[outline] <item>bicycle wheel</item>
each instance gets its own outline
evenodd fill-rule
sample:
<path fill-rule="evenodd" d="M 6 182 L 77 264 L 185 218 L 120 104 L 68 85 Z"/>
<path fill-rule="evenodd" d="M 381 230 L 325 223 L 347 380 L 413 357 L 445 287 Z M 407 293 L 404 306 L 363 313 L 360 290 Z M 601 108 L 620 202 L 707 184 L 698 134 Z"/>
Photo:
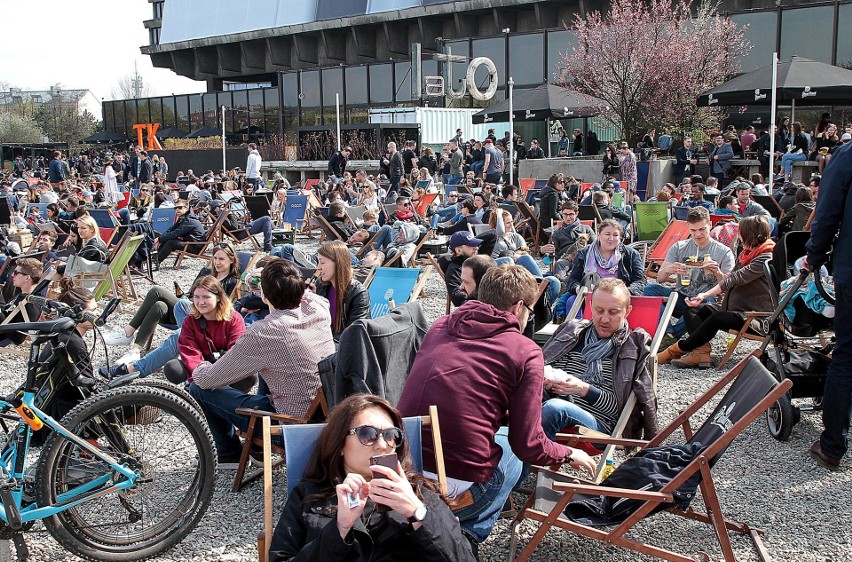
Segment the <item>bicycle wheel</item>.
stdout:
<path fill-rule="evenodd" d="M 125 490 L 102 495 L 98 493 L 124 478 L 102 460 L 94 457 L 86 449 L 54 432 L 49 439 L 38 462 L 36 498 L 40 506 L 56 505 L 72 499 L 76 488 L 88 484 L 88 500 L 43 520 L 46 528 L 64 548 L 84 558 L 107 561 L 142 560 L 167 551 L 186 537 L 198 523 L 209 505 L 215 486 L 215 450 L 210 433 L 201 413 L 173 393 L 163 389 L 137 385 L 130 385 L 98 394 L 78 405 L 63 420 L 63 426 L 112 455 L 121 463 L 140 474 L 134 486 Z M 99 485 L 92 485 L 97 478 L 105 480 Z"/>
<path fill-rule="evenodd" d="M 162 389 L 168 392 L 176 395 L 185 401 L 197 411 L 204 414 L 198 402 L 189 393 L 184 386 L 180 386 L 172 383 L 166 380 L 150 377 L 146 377 L 133 380 L 131 384 L 138 386 L 145 386 Z"/>

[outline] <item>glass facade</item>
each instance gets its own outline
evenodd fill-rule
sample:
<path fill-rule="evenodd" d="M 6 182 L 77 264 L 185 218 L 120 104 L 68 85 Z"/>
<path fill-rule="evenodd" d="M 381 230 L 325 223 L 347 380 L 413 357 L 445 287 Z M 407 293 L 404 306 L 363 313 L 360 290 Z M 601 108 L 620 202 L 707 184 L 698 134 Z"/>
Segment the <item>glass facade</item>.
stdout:
<path fill-rule="evenodd" d="M 228 107 L 225 118 L 225 131 L 233 142 L 283 133 L 292 137 L 299 126 L 332 126 L 336 123 L 335 94 L 341 93 L 341 117 L 347 124 L 368 122 L 368 106 L 377 108 L 416 105 L 422 102 L 412 100 L 410 63 L 385 61 L 368 64 L 284 72 L 278 75 L 279 87 L 252 87 L 256 82 L 241 90 L 103 102 L 104 130 L 123 133 L 132 138 L 132 124 L 142 122 L 161 122 L 161 128 L 176 127 L 187 133 L 204 125 L 216 128 L 221 127 L 220 106 Z M 782 61 L 794 55 L 844 66 L 852 66 L 852 35 L 846 32 L 852 25 L 852 0 L 843 0 L 839 3 L 822 1 L 786 7 L 728 14 L 739 26 L 748 25 L 746 38 L 754 47 L 741 62 L 742 71 L 746 72 L 770 64 L 772 51 L 778 50 Z M 561 27 L 539 31 L 446 41 L 445 46 L 455 55 L 470 57 L 485 56 L 493 60 L 498 70 L 498 89 L 494 99 L 487 102 L 476 102 L 468 95 L 450 103 L 449 107 L 485 107 L 506 98 L 506 79 L 512 76 L 518 93 L 544 83 L 558 80 L 560 61 L 578 42 L 574 33 Z M 445 75 L 445 65 L 451 65 L 452 81 L 445 86 L 457 88 L 467 69 L 467 62 L 439 63 L 427 55 L 422 61 L 422 76 Z M 488 81 L 485 69 L 480 67 L 474 78 L 481 88 Z M 441 98 L 423 98 L 430 106 L 441 105 Z M 527 133 L 544 134 L 536 130 Z"/>

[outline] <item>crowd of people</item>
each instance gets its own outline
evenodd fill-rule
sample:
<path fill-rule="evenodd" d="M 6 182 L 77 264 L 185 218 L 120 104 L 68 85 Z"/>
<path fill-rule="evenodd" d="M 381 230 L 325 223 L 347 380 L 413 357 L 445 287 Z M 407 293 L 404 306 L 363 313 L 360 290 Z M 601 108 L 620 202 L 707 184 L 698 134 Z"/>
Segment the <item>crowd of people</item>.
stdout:
<path fill-rule="evenodd" d="M 669 340 L 656 359 L 661 364 L 705 368 L 712 366 L 712 341 L 718 332 L 742 328 L 748 311 L 769 312 L 773 306 L 764 267 L 781 232 L 811 229 L 807 263 L 821 265 L 839 229 L 839 248 L 850 240 L 848 132 L 837 138 L 838 128 L 823 118 L 809 140 L 798 123 L 778 128 L 782 178 L 731 177 L 729 157 L 761 147 L 766 135 L 713 132 L 705 149 L 710 167 L 707 178 L 694 173 L 699 156 L 688 137 L 677 150 L 667 130 L 657 139 L 651 129 L 639 148 L 675 153 L 674 178 L 653 197 L 685 208 L 690 237 L 672 244 L 652 283 L 641 255 L 632 246 L 637 156 L 626 142 L 604 146 L 603 181 L 588 188 L 564 174 L 554 174 L 535 198 L 504 181 L 507 137 L 464 142 L 459 130 L 438 155 L 407 140 L 400 151 L 392 141 L 376 175 L 345 169 L 353 150 L 345 146 L 328 160 L 329 180 L 310 192 L 331 229 L 315 253 L 297 244 L 272 245 L 272 230 L 281 226 L 289 197 L 305 194 L 277 173 L 268 186 L 261 176 L 256 146 L 248 145 L 246 170 L 177 173 L 172 183 L 166 161 L 137 147 L 125 153 L 92 150 L 66 160 L 58 151 L 50 161 L 18 159 L 2 180 L 10 221 L 3 259 L 15 265 L 3 271 L 3 320 L 18 321 L 41 314 L 33 305 L 19 306 L 42 277 L 52 276 L 60 299 L 92 309 L 97 303 L 66 269 L 70 257 L 108 264 L 112 240 L 103 240 L 92 210 L 109 208 L 118 224 L 143 224 L 159 206 L 174 206 L 176 222 L 152 241 L 151 259 L 161 266 L 172 253 L 205 242 L 216 219 L 229 209 L 223 193 L 250 195 L 271 191 L 268 217 L 235 217 L 223 232 L 239 232 L 210 247 L 209 259 L 185 294 L 178 286 L 153 285 L 127 325 L 106 330 L 106 342 L 127 348 L 117 363 L 99 370 L 105 378 L 162 371 L 170 381 L 186 385 L 203 410 L 216 445 L 220 470 L 236 468 L 249 419 L 236 410 L 250 408 L 304 417 L 321 386 L 319 362 L 335 353 L 346 328 L 371 316 L 366 280 L 371 269 L 391 261 L 402 267 L 415 261 L 416 244 L 431 233 L 445 234 L 448 253 L 438 259 L 453 311 L 434 322 L 421 341 L 397 405 L 363 393 L 348 397 L 333 409 L 304 477 L 286 503 L 271 545 L 271 560 L 336 556 L 471 560 L 488 537 L 512 491 L 524 481 L 531 465 L 564 466 L 593 473 L 596 464 L 589 452 L 556 443 L 556 434 L 575 424 L 611 433 L 632 392 L 638 397 L 623 436 L 651 438 L 658 432 L 657 396 L 650 372 L 650 337 L 627 326 L 633 296 L 679 296 Z M 841 352 L 840 337 L 829 380 L 835 395 L 826 397 L 825 432 L 810 451 L 819 464 L 835 469 L 846 452 L 849 415 L 848 346 Z M 431 444 L 424 442 L 424 474 L 414 472 L 400 417 L 426 414 L 435 404 L 448 431 L 442 434 L 450 496 L 442 498 L 434 482 L 437 473 Z M 789 163 L 813 148 L 827 169 L 804 186 L 789 182 Z M 565 154 L 599 153 L 597 138 L 577 132 L 558 147 Z M 82 328 L 69 336 L 68 349 L 83 372 L 93 375 Z M 263 257 L 242 272 L 235 248 L 260 234 Z M 847 265 L 836 265 L 837 318 L 848 318 Z M 751 197 L 772 194 L 786 213 L 779 222 Z M 519 158 L 543 158 L 538 141 L 515 138 Z M 589 290 L 591 318 L 568 314 L 583 287 Z M 560 325 L 542 349 L 530 336 L 552 319 Z M 540 239 L 517 209 L 526 202 L 542 224 Z M 601 219 L 590 226 L 577 219 L 580 205 L 594 205 Z M 370 458 L 393 453 L 398 457 L 391 467 L 375 465 Z M 152 350 L 155 331 L 168 329 L 168 337 Z M 80 399 L 74 396 L 59 405 L 60 415 Z M 815 205 L 821 188 L 832 204 Z M 251 449 L 252 462 L 262 463 L 263 451 Z M 26 232 L 35 236 L 31 246 L 23 247 Z M 714 226 L 710 213 L 727 217 Z"/>

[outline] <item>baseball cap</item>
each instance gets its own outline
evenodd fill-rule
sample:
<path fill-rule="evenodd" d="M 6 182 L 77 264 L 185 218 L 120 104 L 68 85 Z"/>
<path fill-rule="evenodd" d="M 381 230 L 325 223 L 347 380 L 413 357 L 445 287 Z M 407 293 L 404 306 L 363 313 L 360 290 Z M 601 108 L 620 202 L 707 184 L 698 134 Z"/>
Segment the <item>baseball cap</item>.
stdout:
<path fill-rule="evenodd" d="M 841 137 L 840 141 L 847 141 L 852 140 L 852 135 L 849 134 L 851 133 L 844 133 Z"/>
<path fill-rule="evenodd" d="M 473 234 L 469 232 L 455 232 L 450 239 L 449 245 L 451 249 L 465 245 L 474 247 L 478 247 L 482 243 L 482 239 L 475 238 Z"/>
<path fill-rule="evenodd" d="M 742 182 L 737 185 L 736 190 L 751 190 L 751 186 L 748 183 Z"/>

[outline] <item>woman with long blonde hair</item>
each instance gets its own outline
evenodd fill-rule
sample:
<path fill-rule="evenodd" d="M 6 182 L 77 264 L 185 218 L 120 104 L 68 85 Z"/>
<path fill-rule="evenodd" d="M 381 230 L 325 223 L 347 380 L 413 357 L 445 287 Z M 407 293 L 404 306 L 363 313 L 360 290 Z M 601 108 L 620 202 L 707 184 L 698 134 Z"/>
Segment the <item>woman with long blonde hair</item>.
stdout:
<path fill-rule="evenodd" d="M 332 322 L 332 333 L 336 340 L 342 331 L 356 320 L 370 318 L 370 302 L 369 295 L 365 287 L 358 281 L 353 278 L 352 269 L 351 255 L 346 245 L 339 241 L 324 243 L 319 249 L 317 259 L 316 278 L 316 294 L 329 299 Z"/>

